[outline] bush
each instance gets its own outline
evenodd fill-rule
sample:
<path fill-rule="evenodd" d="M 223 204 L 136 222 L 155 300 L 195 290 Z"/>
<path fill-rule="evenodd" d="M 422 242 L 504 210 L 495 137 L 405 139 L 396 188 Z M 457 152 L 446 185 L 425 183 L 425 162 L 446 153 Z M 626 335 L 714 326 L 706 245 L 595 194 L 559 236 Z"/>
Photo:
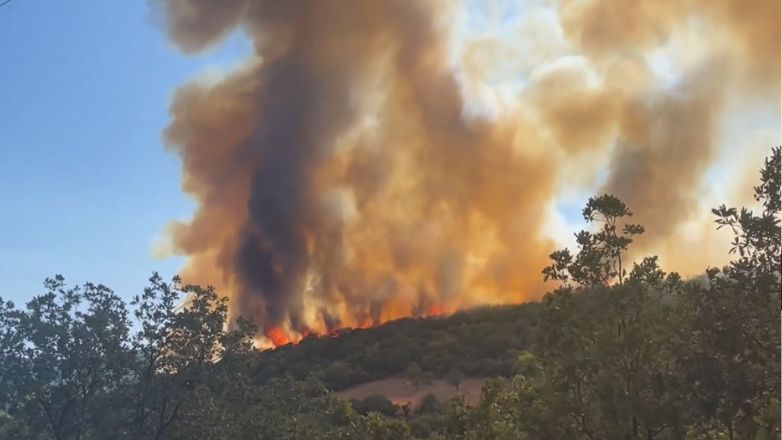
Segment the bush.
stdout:
<path fill-rule="evenodd" d="M 351 400 L 354 409 L 358 414 L 366 415 L 373 412 L 389 416 L 395 416 L 400 408 L 394 404 L 382 394 L 372 394 L 361 400 Z"/>

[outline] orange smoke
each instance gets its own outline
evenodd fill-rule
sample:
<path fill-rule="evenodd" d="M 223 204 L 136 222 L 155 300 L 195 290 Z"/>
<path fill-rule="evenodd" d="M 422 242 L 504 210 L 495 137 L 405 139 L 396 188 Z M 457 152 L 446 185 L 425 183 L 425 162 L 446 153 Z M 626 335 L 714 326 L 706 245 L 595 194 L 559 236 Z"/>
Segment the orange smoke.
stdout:
<path fill-rule="evenodd" d="M 564 187 L 594 183 L 600 173 L 608 173 L 602 188 L 625 198 L 649 232 L 646 246 L 664 242 L 692 215 L 687 208 L 697 196 L 697 187 L 716 155 L 716 133 L 728 91 L 779 90 L 771 78 L 779 65 L 779 24 L 763 20 L 773 11 L 779 17 L 779 2 L 716 1 L 655 2 L 592 0 L 562 0 L 554 11 L 562 28 L 560 46 L 549 45 L 546 35 L 531 34 L 522 52 L 486 37 L 454 60 L 452 21 L 458 2 L 393 0 L 380 1 L 162 0 L 171 39 L 185 52 L 200 52 L 240 26 L 255 43 L 255 56 L 240 69 L 215 82 L 195 81 L 177 90 L 164 138 L 169 148 L 183 160 L 183 188 L 198 204 L 191 221 L 172 224 L 168 230 L 174 252 L 188 256 L 183 276 L 189 281 L 213 284 L 232 297 L 232 314 L 254 317 L 274 346 L 344 327 L 362 327 L 405 316 L 438 315 L 474 305 L 517 302 L 536 298 L 542 290 L 540 271 L 554 245 L 545 231 L 549 207 Z M 645 54 L 684 33 L 696 17 L 716 41 L 673 87 L 658 85 Z M 519 69 L 527 84 L 491 116 L 468 111 L 474 95 L 486 92 L 484 77 L 507 57 L 520 57 Z M 563 63 L 577 53 L 581 64 Z"/>

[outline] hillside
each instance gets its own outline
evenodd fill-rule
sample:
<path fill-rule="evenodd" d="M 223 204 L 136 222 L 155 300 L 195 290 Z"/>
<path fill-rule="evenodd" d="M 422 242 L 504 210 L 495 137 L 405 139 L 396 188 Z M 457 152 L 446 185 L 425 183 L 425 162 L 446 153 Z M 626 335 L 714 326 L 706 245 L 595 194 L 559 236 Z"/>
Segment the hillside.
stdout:
<path fill-rule="evenodd" d="M 443 379 L 436 379 L 426 384 L 416 386 L 404 378 L 388 378 L 357 385 L 335 394 L 341 399 L 354 402 L 359 401 L 365 401 L 373 396 L 382 396 L 393 404 L 399 406 L 408 405 L 412 408 L 418 408 L 426 397 L 431 395 L 441 402 L 445 402 L 462 395 L 468 405 L 473 405 L 479 402 L 482 388 L 486 384 L 486 379 L 480 378 L 474 378 L 466 379 L 459 383 L 459 388 Z"/>
<path fill-rule="evenodd" d="M 521 305 L 487 307 L 464 311 L 446 317 L 407 318 L 389 322 L 373 328 L 344 330 L 333 336 L 307 337 L 298 344 L 291 344 L 258 353 L 254 363 L 254 373 L 262 382 L 285 374 L 301 380 L 311 374 L 320 378 L 329 389 L 339 391 L 359 384 L 406 374 L 411 367 L 419 366 L 425 379 L 443 378 L 450 372 L 459 372 L 468 377 L 478 378 L 510 375 L 519 352 L 528 348 L 534 341 L 538 324 L 539 303 L 529 303 Z"/>

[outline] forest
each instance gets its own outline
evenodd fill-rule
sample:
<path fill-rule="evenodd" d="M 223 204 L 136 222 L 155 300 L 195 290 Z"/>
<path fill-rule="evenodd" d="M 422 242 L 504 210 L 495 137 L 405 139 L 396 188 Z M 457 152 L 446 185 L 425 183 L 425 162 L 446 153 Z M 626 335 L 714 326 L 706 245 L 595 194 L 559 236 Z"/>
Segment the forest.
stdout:
<path fill-rule="evenodd" d="M 556 287 L 538 302 L 461 311 L 449 316 L 403 319 L 368 329 L 346 329 L 329 336 L 314 336 L 271 350 L 258 350 L 252 342 L 257 326 L 245 319 L 228 323 L 228 300 L 212 288 L 152 276 L 146 289 L 128 303 L 106 286 L 89 283 L 72 287 L 59 275 L 44 281 L 44 292 L 21 307 L 0 298 L 0 439 L 262 439 L 266 440 L 543 439 L 779 439 L 780 435 L 780 147 L 775 147 L 763 165 L 754 194 L 759 208 L 714 207 L 715 226 L 732 232 L 731 262 L 723 267 L 706 267 L 701 277 L 687 278 L 662 270 L 655 255 L 631 261 L 627 255 L 644 226 L 631 223 L 632 209 L 610 193 L 590 198 L 582 212 L 587 228 L 576 235 L 577 248 L 554 251 L 540 276 Z M 419 384 L 440 377 L 456 386 L 467 377 L 488 378 L 477 404 L 467 404 L 461 396 L 444 401 L 428 395 L 418 406 L 396 405 L 382 397 L 353 402 L 339 399 L 334 392 L 377 379 L 400 376 Z"/>

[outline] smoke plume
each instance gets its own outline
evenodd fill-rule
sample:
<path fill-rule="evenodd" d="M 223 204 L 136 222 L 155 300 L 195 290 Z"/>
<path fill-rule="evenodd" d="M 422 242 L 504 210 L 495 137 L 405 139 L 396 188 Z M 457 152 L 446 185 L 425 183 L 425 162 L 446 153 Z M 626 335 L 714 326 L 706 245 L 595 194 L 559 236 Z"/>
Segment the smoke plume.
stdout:
<path fill-rule="evenodd" d="M 204 50 L 240 27 L 254 42 L 255 55 L 239 69 L 217 80 L 195 80 L 175 93 L 164 141 L 183 161 L 183 188 L 198 204 L 192 220 L 172 223 L 168 231 L 173 251 L 187 256 L 184 279 L 214 284 L 232 297 L 233 314 L 254 317 L 273 344 L 345 326 L 365 326 L 402 316 L 436 314 L 479 304 L 518 302 L 535 298 L 542 290 L 540 271 L 555 244 L 544 231 L 549 207 L 563 187 L 595 181 L 600 173 L 608 174 L 600 189 L 618 194 L 650 230 L 644 245 L 651 247 L 671 236 L 679 223 L 687 220 L 703 176 L 717 155 L 717 130 L 728 93 L 779 92 L 779 3 L 766 1 L 562 1 L 553 11 L 561 28 L 559 47 L 525 27 L 511 43 L 485 38 L 467 43 L 462 55 L 454 56 L 454 19 L 462 5 L 453 2 L 398 0 L 376 1 L 162 0 L 168 33 L 176 45 L 187 54 Z M 673 86 L 658 85 L 647 54 L 689 30 L 695 22 L 715 40 Z M 515 68 L 526 83 L 491 114 L 469 110 L 484 89 L 482 78 L 507 59 L 519 58 Z M 559 55 L 576 53 L 578 63 L 560 62 Z"/>

